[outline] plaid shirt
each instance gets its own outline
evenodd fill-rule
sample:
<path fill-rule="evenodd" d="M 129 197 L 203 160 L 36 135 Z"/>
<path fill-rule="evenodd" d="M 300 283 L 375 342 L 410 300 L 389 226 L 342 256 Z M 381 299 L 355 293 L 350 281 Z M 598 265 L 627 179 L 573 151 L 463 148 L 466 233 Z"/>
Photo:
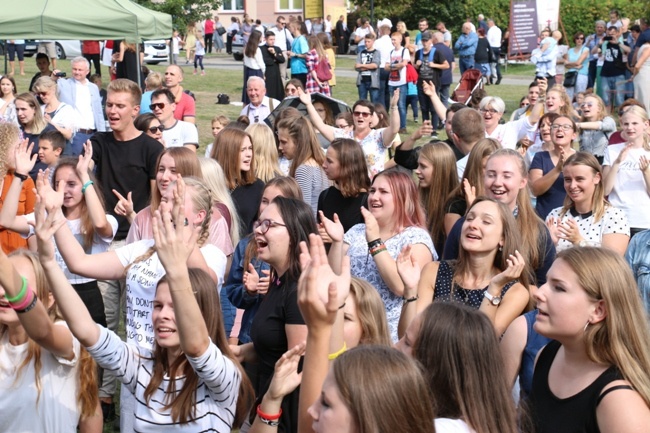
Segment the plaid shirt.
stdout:
<path fill-rule="evenodd" d="M 318 83 L 312 76 L 312 71 L 315 71 L 319 62 L 319 58 L 317 53 L 315 49 L 314 49 L 306 53 L 306 63 L 308 70 L 307 78 L 306 83 L 306 93 L 319 93 L 323 94 L 327 96 L 331 96 L 330 86 L 328 82 L 323 82 L 323 85 L 321 87 Z"/>

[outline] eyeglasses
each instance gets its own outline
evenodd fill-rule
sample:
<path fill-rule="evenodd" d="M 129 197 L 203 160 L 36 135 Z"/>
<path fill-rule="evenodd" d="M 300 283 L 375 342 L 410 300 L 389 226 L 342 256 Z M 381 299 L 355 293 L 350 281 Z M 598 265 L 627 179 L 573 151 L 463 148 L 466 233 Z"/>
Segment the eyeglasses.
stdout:
<path fill-rule="evenodd" d="M 371 113 L 369 112 L 360 112 L 354 111 L 352 116 L 359 117 L 367 118 L 371 116 Z"/>
<path fill-rule="evenodd" d="M 573 130 L 573 126 L 568 124 L 565 124 L 561 125 L 553 125 L 552 124 L 551 129 L 555 131 L 562 129 L 561 130 L 565 131 L 569 131 Z"/>
<path fill-rule="evenodd" d="M 581 107 L 593 107 L 595 104 L 591 102 L 585 102 L 581 104 Z"/>
<path fill-rule="evenodd" d="M 493 115 L 501 113 L 497 110 L 493 109 L 480 109 L 479 111 L 483 114 L 489 113 Z"/>
<path fill-rule="evenodd" d="M 266 219 L 262 220 L 254 221 L 253 228 L 255 230 L 259 229 L 260 233 L 262 234 L 266 234 L 271 227 L 281 226 L 286 227 L 286 225 L 284 224 L 279 223 L 269 219 Z"/>
<path fill-rule="evenodd" d="M 164 128 L 164 126 L 162 125 L 157 125 L 159 126 L 149 127 L 148 130 L 149 132 L 153 134 L 154 134 L 157 132 L 163 132 Z"/>
<path fill-rule="evenodd" d="M 153 103 L 149 105 L 150 110 L 154 110 L 157 108 L 162 110 L 163 109 L 164 109 L 167 104 L 163 103 Z"/>

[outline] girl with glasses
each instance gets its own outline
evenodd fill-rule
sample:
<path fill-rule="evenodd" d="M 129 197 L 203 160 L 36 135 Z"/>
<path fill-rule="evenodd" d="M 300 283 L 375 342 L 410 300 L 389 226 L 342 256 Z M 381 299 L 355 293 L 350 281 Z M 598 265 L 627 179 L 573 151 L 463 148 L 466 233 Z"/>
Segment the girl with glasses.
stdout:
<path fill-rule="evenodd" d="M 594 155 L 600 164 L 602 164 L 605 151 L 609 143 L 609 137 L 616 129 L 616 123 L 612 117 L 607 115 L 606 107 L 602 99 L 598 96 L 594 94 L 585 95 L 584 101 L 581 106 L 582 116 L 581 121 L 576 125 L 580 128 L 579 143 L 580 143 L 579 150 Z"/>
<path fill-rule="evenodd" d="M 536 153 L 531 163 L 529 171 L 529 181 L 532 194 L 537 197 L 536 208 L 537 214 L 544 219 L 555 208 L 561 206 L 566 196 L 562 172 L 564 163 L 575 151 L 571 146 L 577 137 L 577 128 L 575 122 L 569 117 L 561 116 L 556 118 L 551 126 L 551 138 L 554 145 L 551 150 Z"/>

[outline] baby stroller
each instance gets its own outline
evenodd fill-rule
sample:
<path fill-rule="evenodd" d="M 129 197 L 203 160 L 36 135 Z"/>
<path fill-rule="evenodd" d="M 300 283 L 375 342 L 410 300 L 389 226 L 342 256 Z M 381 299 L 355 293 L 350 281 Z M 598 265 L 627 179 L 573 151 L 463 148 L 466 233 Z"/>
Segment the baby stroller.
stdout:
<path fill-rule="evenodd" d="M 467 105 L 471 98 L 474 91 L 483 88 L 483 83 L 481 71 L 477 69 L 468 69 L 463 73 L 457 86 L 449 99 L 449 103 L 461 103 Z"/>

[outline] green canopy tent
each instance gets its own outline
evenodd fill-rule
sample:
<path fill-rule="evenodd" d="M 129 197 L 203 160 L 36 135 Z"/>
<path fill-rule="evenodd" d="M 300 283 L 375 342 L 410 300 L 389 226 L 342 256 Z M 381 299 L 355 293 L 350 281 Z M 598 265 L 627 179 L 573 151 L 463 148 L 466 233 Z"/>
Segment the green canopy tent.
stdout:
<path fill-rule="evenodd" d="M 5 7 L 0 15 L 0 39 L 70 39 L 89 40 L 126 39 L 132 41 L 151 39 L 169 38 L 172 33 L 172 20 L 170 15 L 153 11 L 128 0 L 24 0 Z"/>
<path fill-rule="evenodd" d="M 41 39 L 96 40 L 125 39 L 133 42 L 151 39 L 165 39 L 171 37 L 173 29 L 171 15 L 150 10 L 129 0 L 23 0 L 9 6 L 4 7 L 0 16 L 0 39 Z M 2 1 L 7 4 L 8 0 Z"/>

